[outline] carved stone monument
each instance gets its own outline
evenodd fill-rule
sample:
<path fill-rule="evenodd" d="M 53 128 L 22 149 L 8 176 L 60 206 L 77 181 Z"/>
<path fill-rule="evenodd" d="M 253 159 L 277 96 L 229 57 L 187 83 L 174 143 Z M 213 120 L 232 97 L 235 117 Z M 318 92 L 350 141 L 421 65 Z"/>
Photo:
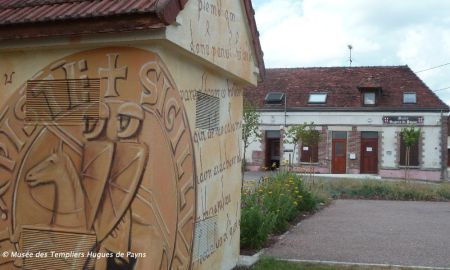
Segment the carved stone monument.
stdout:
<path fill-rule="evenodd" d="M 8 139 L 0 141 L 0 218 L 0 251 L 17 255 L 0 257 L 0 269 L 190 269 L 196 207 L 195 161 L 192 136 L 186 112 L 174 82 L 161 59 L 154 53 L 138 49 L 117 47 L 84 51 L 63 58 L 43 68 L 18 89 L 0 109 L 0 132 Z M 63 95 L 51 81 L 99 80 L 99 98 L 95 104 L 87 96 L 94 95 L 95 89 L 75 92 L 69 86 Z M 74 115 L 84 115 L 84 109 L 98 105 L 96 117 L 86 115 L 75 122 L 64 123 Z M 26 257 L 27 252 L 34 254 L 33 258 Z M 49 82 L 51 87 L 41 86 Z"/>

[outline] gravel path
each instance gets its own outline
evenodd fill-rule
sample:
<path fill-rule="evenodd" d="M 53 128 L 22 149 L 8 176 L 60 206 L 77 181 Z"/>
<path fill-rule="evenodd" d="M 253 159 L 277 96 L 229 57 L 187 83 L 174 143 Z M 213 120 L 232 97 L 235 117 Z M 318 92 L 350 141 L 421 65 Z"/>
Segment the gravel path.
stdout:
<path fill-rule="evenodd" d="M 413 266 L 450 267 L 450 203 L 432 202 L 405 202 L 350 200 L 336 200 L 327 208 L 300 223 L 273 246 L 267 250 L 266 255 L 287 259 L 318 260 L 344 262 L 386 264 Z"/>

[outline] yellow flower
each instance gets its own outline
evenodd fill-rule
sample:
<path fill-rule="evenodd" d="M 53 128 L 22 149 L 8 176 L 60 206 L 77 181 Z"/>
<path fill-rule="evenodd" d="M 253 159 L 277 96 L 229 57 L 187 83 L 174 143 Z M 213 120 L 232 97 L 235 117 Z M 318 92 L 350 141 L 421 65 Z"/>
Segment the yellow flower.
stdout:
<path fill-rule="evenodd" d="M 272 191 L 269 191 L 268 194 L 271 195 L 272 193 Z"/>
<path fill-rule="evenodd" d="M 261 193 L 264 191 L 261 189 L 257 190 Z"/>

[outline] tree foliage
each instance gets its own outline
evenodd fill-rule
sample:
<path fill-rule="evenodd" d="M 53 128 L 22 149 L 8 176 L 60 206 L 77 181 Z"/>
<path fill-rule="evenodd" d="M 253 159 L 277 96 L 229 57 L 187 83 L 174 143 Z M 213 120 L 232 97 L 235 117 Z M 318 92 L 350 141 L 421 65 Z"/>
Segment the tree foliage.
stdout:
<path fill-rule="evenodd" d="M 244 146 L 244 151 L 243 160 L 245 164 L 245 152 L 248 147 L 253 141 L 257 140 L 261 137 L 261 133 L 259 129 L 260 115 L 253 103 L 247 100 L 244 100 L 243 109 L 243 117 L 242 138 Z"/>
<path fill-rule="evenodd" d="M 400 133 L 402 137 L 406 147 L 405 156 L 406 165 L 405 172 L 405 181 L 408 177 L 407 171 L 410 164 L 410 151 L 412 146 L 416 144 L 417 144 L 418 140 L 419 140 L 421 131 L 420 128 L 416 128 L 415 126 L 412 126 L 408 128 L 409 127 L 402 128 L 402 129 Z"/>
<path fill-rule="evenodd" d="M 407 147 L 410 147 L 414 145 L 418 142 L 420 135 L 420 129 L 415 127 L 416 126 L 411 126 L 410 128 L 406 127 L 401 130 L 401 135 Z"/>
<path fill-rule="evenodd" d="M 287 129 L 285 136 L 285 143 L 293 144 L 295 149 L 300 142 L 304 143 L 306 145 L 310 146 L 318 144 L 320 137 L 320 132 L 317 130 L 315 128 L 314 122 L 308 123 L 305 122 L 304 124 L 292 126 Z M 294 152 L 293 156 L 295 154 L 295 150 Z"/>

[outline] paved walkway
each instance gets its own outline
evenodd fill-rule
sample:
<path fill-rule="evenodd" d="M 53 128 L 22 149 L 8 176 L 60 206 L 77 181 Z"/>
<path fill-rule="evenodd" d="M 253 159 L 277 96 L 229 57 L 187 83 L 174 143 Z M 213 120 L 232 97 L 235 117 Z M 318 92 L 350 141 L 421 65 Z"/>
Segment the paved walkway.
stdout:
<path fill-rule="evenodd" d="M 288 259 L 334 261 L 339 262 L 385 264 L 411 266 L 450 267 L 450 203 L 430 202 L 403 202 L 381 201 L 347 200 L 335 200 L 332 205 L 311 217 L 301 222 L 272 247 L 266 251 L 266 255 Z"/>

